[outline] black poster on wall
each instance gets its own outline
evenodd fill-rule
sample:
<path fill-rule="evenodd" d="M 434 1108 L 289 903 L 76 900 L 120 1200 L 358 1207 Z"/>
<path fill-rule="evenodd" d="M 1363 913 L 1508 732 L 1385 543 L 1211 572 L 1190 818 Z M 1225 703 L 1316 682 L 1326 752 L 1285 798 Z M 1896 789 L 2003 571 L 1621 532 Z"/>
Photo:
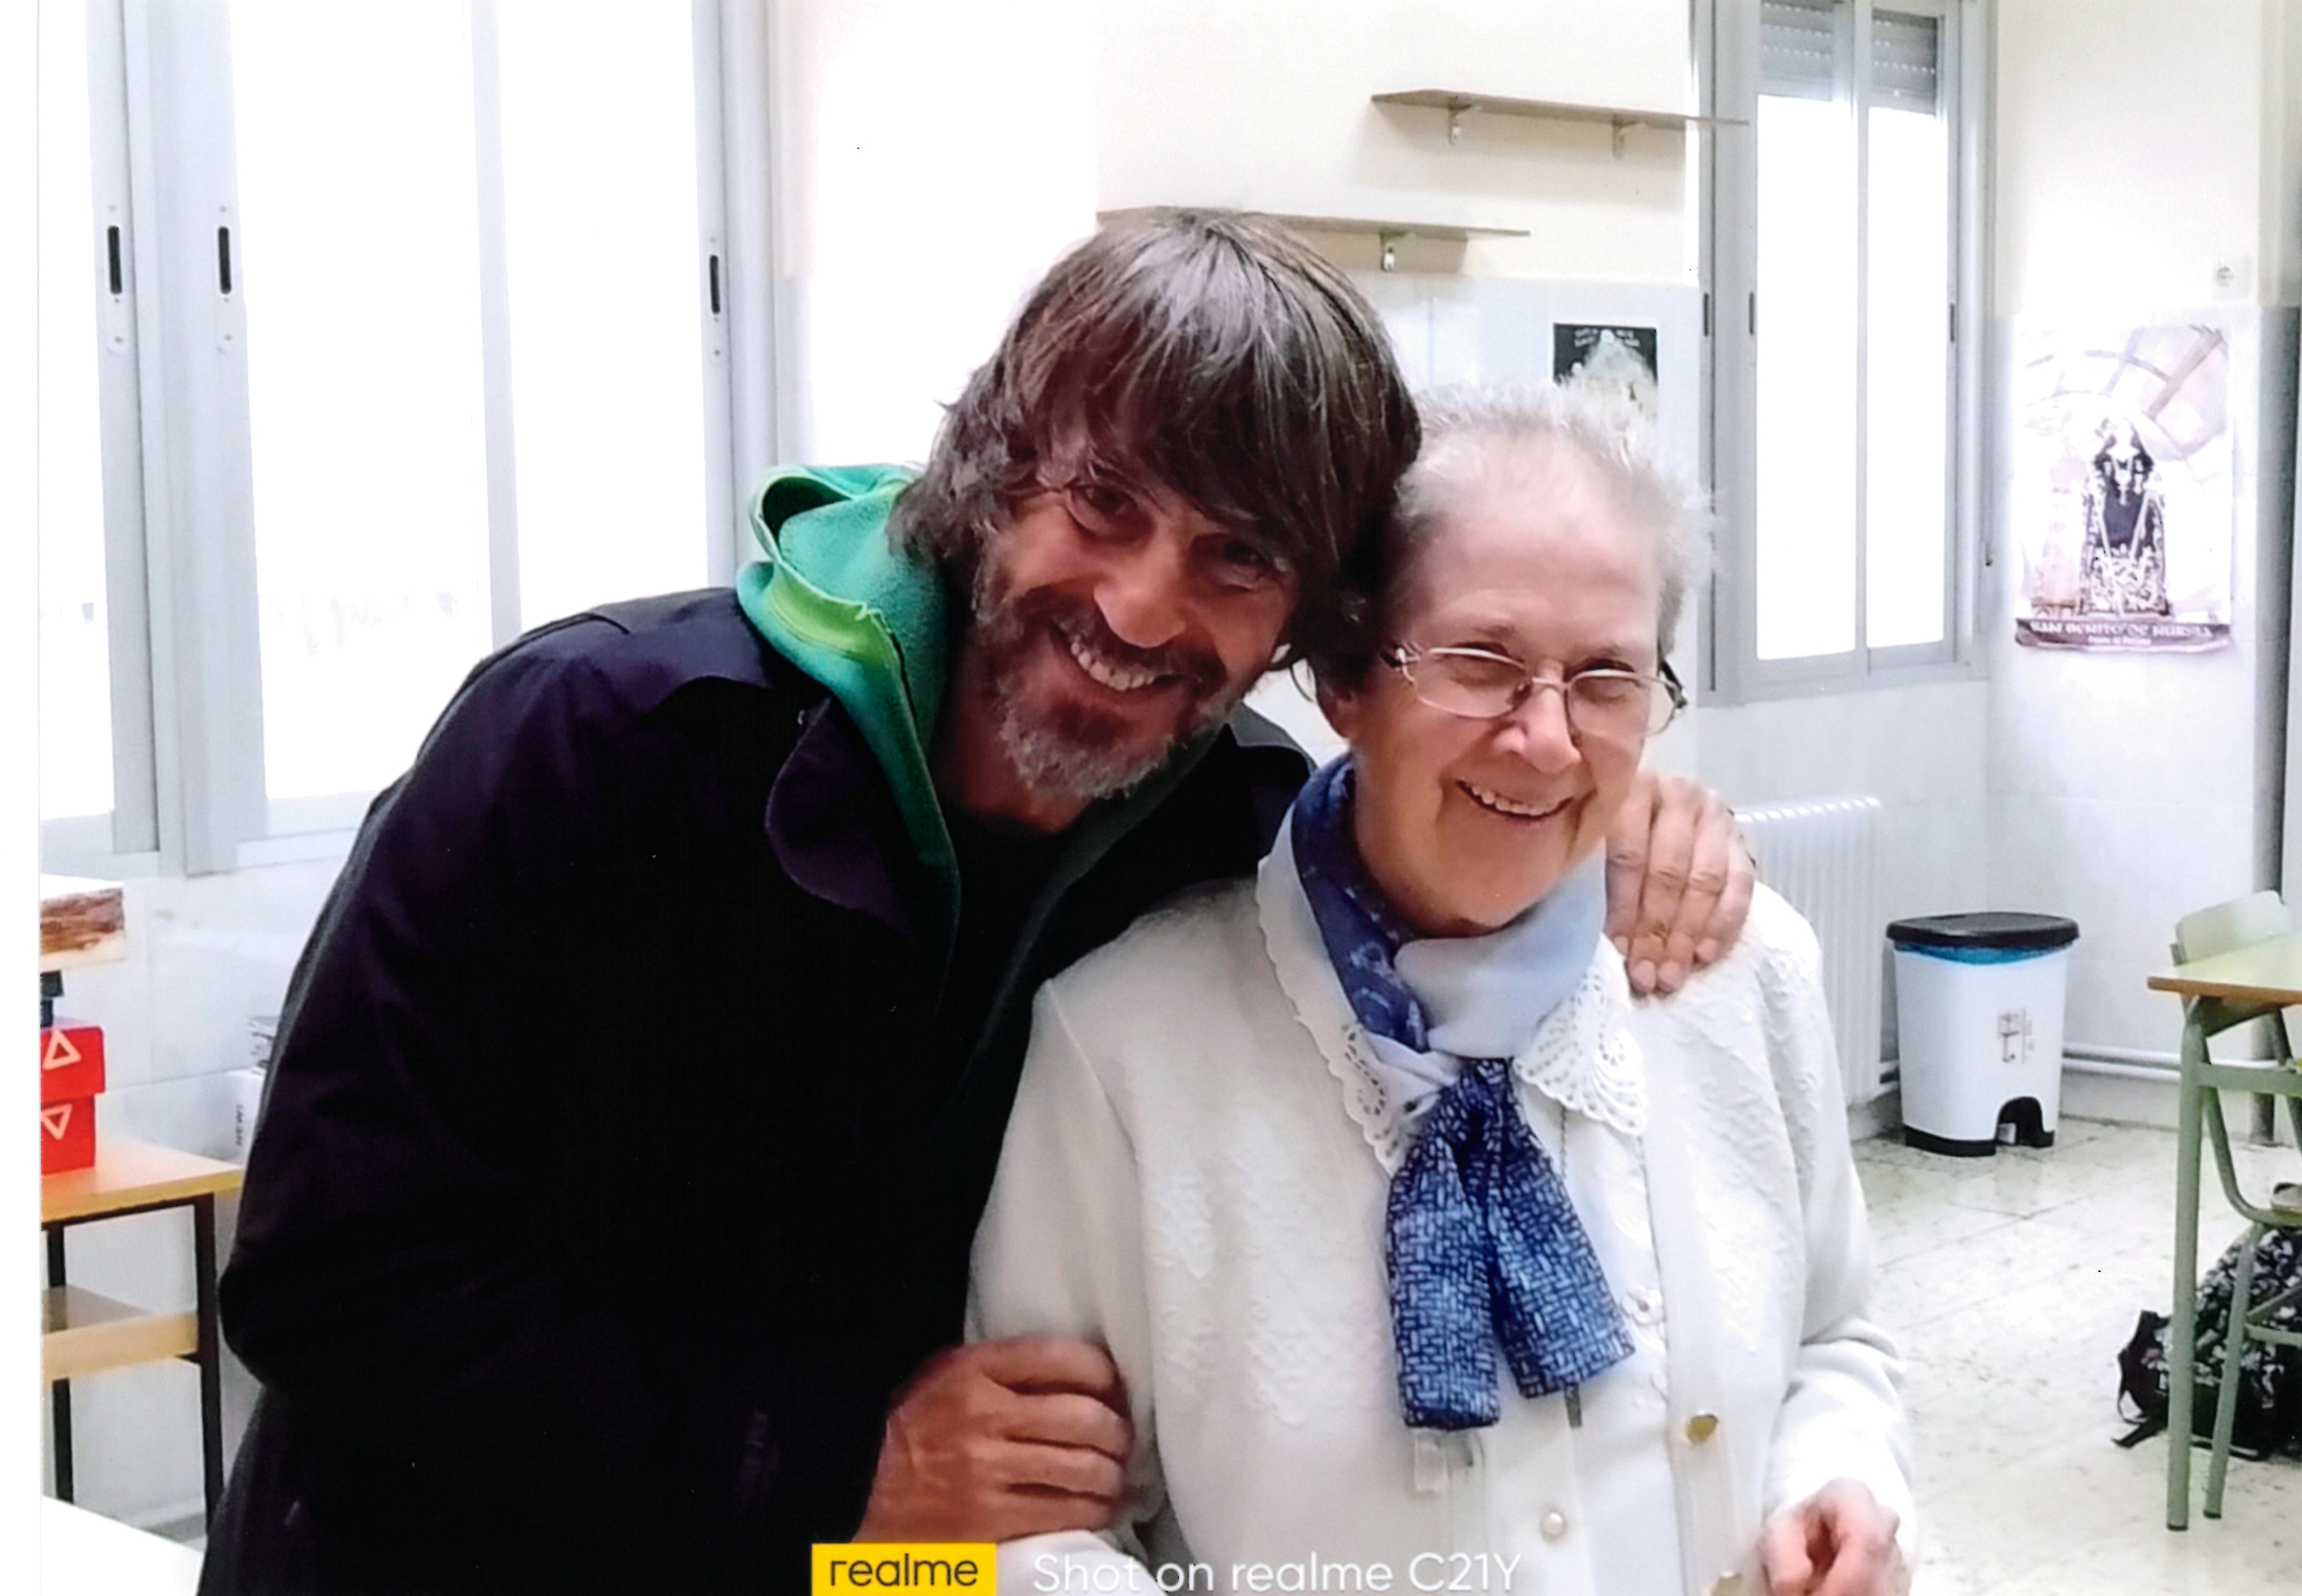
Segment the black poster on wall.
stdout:
<path fill-rule="evenodd" d="M 1553 326 L 1552 377 L 1561 386 L 1572 383 L 1612 393 L 1638 409 L 1651 423 L 1658 417 L 1659 340 L 1656 327 L 1555 323 Z"/>

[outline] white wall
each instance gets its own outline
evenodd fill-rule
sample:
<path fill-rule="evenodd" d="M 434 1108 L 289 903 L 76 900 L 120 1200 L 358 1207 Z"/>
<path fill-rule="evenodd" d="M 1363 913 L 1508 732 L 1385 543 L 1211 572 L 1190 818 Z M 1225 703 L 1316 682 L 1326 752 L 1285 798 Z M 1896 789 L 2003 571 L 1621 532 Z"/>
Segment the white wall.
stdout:
<path fill-rule="evenodd" d="M 959 5 L 935 0 L 775 0 L 770 38 L 777 133 L 776 264 L 790 458 L 827 463 L 922 459 L 941 410 L 993 348 L 1024 292 L 1062 249 L 1094 229 L 1096 5 L 1075 0 L 1007 0 L 997 5 Z"/>
<path fill-rule="evenodd" d="M 2002 349 L 2012 318 L 2134 325 L 2163 320 L 2214 319 L 2232 333 L 2229 415 L 2236 448 L 2234 611 L 2231 648 L 2199 656 L 2065 655 L 2016 647 L 2010 634 L 2015 561 L 2001 561 L 1982 609 L 1990 678 L 1990 898 L 1993 904 L 2070 914 L 2083 928 L 2071 969 L 2068 1045 L 2171 1055 L 2179 1015 L 2172 1000 L 2146 991 L 2147 973 L 2163 963 L 2173 921 L 2185 911 L 2269 884 L 2261 838 L 2275 750 L 2261 725 L 2261 700 L 2276 688 L 2277 650 L 2264 648 L 2258 526 L 2268 519 L 2273 567 L 2286 510 L 2262 475 L 2292 433 L 2279 396 L 2292 375 L 2283 320 L 2255 307 L 2295 281 L 2292 105 L 2281 68 L 2296 8 L 2266 0 L 2010 0 L 2001 5 L 1997 57 L 1997 265 L 1994 311 Z M 2268 622 L 2282 632 L 2283 571 L 2277 572 Z"/>
<path fill-rule="evenodd" d="M 1737 807 L 1853 793 L 1876 795 L 1884 805 L 1881 907 L 1886 919 L 1967 911 L 1984 906 L 1988 890 L 1986 867 L 1988 807 L 1984 753 L 1987 722 L 1987 685 L 1979 680 L 1952 682 L 1701 710 L 1696 773 Z"/>
<path fill-rule="evenodd" d="M 107 1109 L 184 1077 L 248 1064 L 250 1017 L 277 1013 L 294 962 L 340 864 L 340 854 L 305 862 L 265 866 L 201 878 L 152 878 L 123 884 L 130 937 L 125 962 L 68 971 L 59 1012 L 102 1018 L 107 1051 Z"/>
<path fill-rule="evenodd" d="M 1371 105 L 1371 94 L 1429 88 L 1662 111 L 1692 108 L 1685 0 L 1526 0 L 1508 6 L 1475 0 L 1105 0 L 1097 83 L 1096 202 L 1103 210 L 1164 204 L 1232 205 L 1295 214 L 1432 222 L 1529 230 L 1531 237 L 1457 245 L 1402 244 L 1400 269 L 1651 281 L 1687 280 L 1691 263 L 1683 140 L 1677 134 L 1634 129 L 1618 159 L 1607 127 L 1473 114 L 1458 146 L 1447 143 L 1443 112 Z M 1338 243 L 1337 259 L 1355 268 L 1375 265 L 1372 239 Z"/>
<path fill-rule="evenodd" d="M 2002 0 L 1997 8 L 1995 315 L 2016 315 L 2048 306 L 2065 312 L 2179 308 L 2256 300 L 2264 251 L 2262 161 L 2264 59 L 2276 60 L 2278 32 L 2268 30 L 2264 0 Z M 2218 291 L 2215 271 L 2228 265 L 2234 280 Z"/>

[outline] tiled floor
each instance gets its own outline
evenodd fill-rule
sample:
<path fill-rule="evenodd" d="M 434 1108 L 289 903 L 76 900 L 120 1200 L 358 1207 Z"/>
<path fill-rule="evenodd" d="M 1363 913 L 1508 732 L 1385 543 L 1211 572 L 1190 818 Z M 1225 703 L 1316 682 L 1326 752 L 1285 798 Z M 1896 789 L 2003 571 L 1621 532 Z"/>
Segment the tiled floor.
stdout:
<path fill-rule="evenodd" d="M 1919 1459 L 1923 1548 L 1914 1596 L 2246 1596 L 2302 1592 L 2302 1464 L 2232 1460 L 2222 1520 L 2193 1519 L 2181 1534 L 2163 1529 L 2165 1439 L 2119 1450 L 2115 1358 L 2143 1308 L 2166 1311 L 2171 1287 L 2174 1138 L 2171 1131 L 2064 1119 L 2052 1150 L 2004 1149 L 1989 1160 L 1945 1159 L 1882 1139 L 1857 1144 L 1879 1267 L 1878 1312 L 1904 1346 Z M 2200 1231 L 2202 1260 L 2212 1260 L 2244 1227 L 2223 1203 L 2209 1167 Z M 2239 1150 L 2252 1187 L 2295 1177 L 2298 1156 L 2292 1147 Z M 2204 1451 L 2197 1453 L 2193 1492 L 2203 1491 Z"/>
<path fill-rule="evenodd" d="M 1856 1144 L 1878 1267 L 1878 1311 L 1904 1348 L 1920 1475 L 1922 1553 L 1912 1596 L 2296 1596 L 2302 1592 L 2302 1463 L 2232 1461 L 2222 1521 L 2193 1514 L 2192 1529 L 2176 1535 L 2163 1528 L 2165 1440 L 2119 1450 L 2115 1357 L 2144 1307 L 2165 1311 L 2171 1286 L 2173 1137 L 2171 1131 L 2064 1119 L 2053 1150 L 2004 1149 L 1988 1160 L 1943 1159 L 1883 1138 Z M 2210 1261 L 2241 1229 L 2209 1171 L 2200 1230 L 2202 1255 Z M 2296 1151 L 2238 1148 L 2251 1187 L 2296 1176 Z M 2203 1491 L 2204 1452 L 2197 1453 L 2194 1496 Z M 177 1527 L 197 1546 L 197 1519 Z"/>

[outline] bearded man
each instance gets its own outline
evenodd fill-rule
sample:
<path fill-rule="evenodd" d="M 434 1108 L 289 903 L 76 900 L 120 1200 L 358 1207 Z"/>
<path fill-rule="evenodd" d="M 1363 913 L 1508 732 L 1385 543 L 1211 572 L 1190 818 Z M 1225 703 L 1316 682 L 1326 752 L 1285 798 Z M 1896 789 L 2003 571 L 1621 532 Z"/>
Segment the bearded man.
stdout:
<path fill-rule="evenodd" d="M 960 1337 L 968 1246 L 999 1149 L 1035 986 L 1180 887 L 1253 868 L 1307 765 L 1239 699 L 1347 607 L 1419 431 L 1376 316 L 1337 271 L 1268 223 L 1180 213 L 1098 234 L 1055 266 L 950 414 L 922 476 L 881 468 L 777 472 L 750 502 L 766 561 L 725 590 L 609 606 L 534 632 L 479 667 L 367 820 L 290 985 L 222 1304 L 227 1337 L 265 1388 L 209 1542 L 204 1592 L 805 1589 L 809 1544 L 846 1537 L 981 1541 L 1109 1522 L 1130 1439 L 1106 1354 L 1052 1338 L 951 1348 Z M 1617 917 L 1647 979 L 1668 985 L 1739 928 L 1749 878 L 1716 801 L 1684 786 L 1655 788 L 1624 851 Z"/>

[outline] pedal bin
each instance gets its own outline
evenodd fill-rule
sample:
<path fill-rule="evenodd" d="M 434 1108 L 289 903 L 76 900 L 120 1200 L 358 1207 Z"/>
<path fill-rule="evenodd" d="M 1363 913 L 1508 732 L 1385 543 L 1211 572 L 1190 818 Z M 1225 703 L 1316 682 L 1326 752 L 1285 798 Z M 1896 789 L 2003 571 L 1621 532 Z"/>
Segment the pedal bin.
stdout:
<path fill-rule="evenodd" d="M 2047 914 L 1989 911 L 1901 920 L 1887 926 L 1895 970 L 1903 1117 L 1907 1145 L 1953 1156 L 1990 1156 L 2003 1139 L 2036 1147 L 2052 1147 L 2057 1128 L 2069 949 L 2079 935 L 2075 921 Z"/>

